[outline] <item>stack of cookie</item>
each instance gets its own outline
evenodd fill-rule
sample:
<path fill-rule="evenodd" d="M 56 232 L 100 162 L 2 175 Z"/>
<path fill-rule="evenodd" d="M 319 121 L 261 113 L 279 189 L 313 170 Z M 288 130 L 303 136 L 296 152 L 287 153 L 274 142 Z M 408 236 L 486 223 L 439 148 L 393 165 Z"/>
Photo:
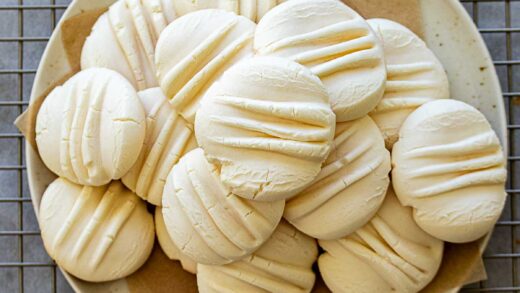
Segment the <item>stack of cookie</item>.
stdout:
<path fill-rule="evenodd" d="M 184 269 L 197 275 L 199 292 L 311 292 L 318 273 L 333 292 L 418 292 L 434 278 L 442 260 L 444 241 L 458 243 L 474 241 L 491 231 L 505 203 L 505 159 L 498 138 L 483 115 L 470 105 L 449 98 L 449 82 L 442 65 L 421 39 L 404 26 L 386 19 L 364 19 L 355 11 L 337 0 L 240 1 L 212 0 L 194 2 L 183 0 L 119 0 L 99 17 L 81 52 L 81 71 L 51 92 L 45 99 L 37 116 L 36 139 L 39 153 L 46 166 L 58 176 L 44 194 L 40 209 L 40 223 L 45 247 L 53 259 L 70 274 L 87 281 L 100 282 L 126 277 L 143 265 L 152 251 L 155 235 L 168 258 L 180 261 Z"/>

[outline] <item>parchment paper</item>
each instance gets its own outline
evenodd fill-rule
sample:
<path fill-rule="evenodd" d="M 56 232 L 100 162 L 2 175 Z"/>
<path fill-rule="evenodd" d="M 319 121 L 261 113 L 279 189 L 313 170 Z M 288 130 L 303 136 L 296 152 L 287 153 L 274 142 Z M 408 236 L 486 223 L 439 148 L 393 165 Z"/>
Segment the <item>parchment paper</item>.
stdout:
<path fill-rule="evenodd" d="M 417 0 L 341 0 L 351 7 L 364 17 L 368 19 L 371 18 L 386 18 L 398 22 L 415 32 L 418 36 L 423 37 L 422 19 L 421 14 L 420 6 Z"/>

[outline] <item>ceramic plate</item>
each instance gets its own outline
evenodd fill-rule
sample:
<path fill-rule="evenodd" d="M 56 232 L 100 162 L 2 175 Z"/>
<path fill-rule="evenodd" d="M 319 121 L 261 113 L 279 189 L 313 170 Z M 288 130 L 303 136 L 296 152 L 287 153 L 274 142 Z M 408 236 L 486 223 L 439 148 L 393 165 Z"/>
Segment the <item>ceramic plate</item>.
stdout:
<path fill-rule="evenodd" d="M 446 68 L 450 81 L 452 98 L 464 101 L 476 107 L 485 114 L 500 138 L 503 146 L 507 147 L 506 122 L 502 95 L 498 79 L 489 54 L 483 41 L 472 21 L 460 3 L 456 0 L 420 0 L 425 40 Z M 31 96 L 31 101 L 42 95 L 51 85 L 56 83 L 58 78 L 72 71 L 65 57 L 65 53 L 61 40 L 61 27 L 63 21 L 84 11 L 107 7 L 116 0 L 75 0 L 65 12 L 51 38 L 44 53 L 37 72 Z M 43 164 L 30 145 L 26 145 L 26 151 L 29 183 L 34 209 L 37 215 L 42 195 L 46 187 L 55 177 Z M 81 281 L 64 272 L 65 276 L 75 290 L 83 292 L 129 292 L 126 279 L 107 283 L 95 284 Z M 484 240 L 481 247 L 482 252 L 488 240 Z"/>

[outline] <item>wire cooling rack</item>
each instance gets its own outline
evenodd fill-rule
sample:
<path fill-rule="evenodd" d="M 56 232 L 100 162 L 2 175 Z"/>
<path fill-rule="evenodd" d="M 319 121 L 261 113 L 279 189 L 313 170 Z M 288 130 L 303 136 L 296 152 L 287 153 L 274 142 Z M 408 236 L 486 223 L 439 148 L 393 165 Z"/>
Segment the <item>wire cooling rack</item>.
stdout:
<path fill-rule="evenodd" d="M 71 292 L 72 290 L 43 248 L 37 222 L 34 215 L 27 182 L 25 160 L 24 139 L 11 123 L 27 106 L 36 69 L 48 39 L 57 22 L 71 0 L 0 0 L 0 292 Z M 507 205 L 485 253 L 485 262 L 489 280 L 467 286 L 463 291 L 468 292 L 520 292 L 520 230 L 520 203 L 518 199 L 520 195 L 520 119 L 520 0 L 460 0 L 479 28 L 491 52 L 504 93 L 510 141 L 509 150 L 509 181 L 507 185 L 509 196 Z"/>

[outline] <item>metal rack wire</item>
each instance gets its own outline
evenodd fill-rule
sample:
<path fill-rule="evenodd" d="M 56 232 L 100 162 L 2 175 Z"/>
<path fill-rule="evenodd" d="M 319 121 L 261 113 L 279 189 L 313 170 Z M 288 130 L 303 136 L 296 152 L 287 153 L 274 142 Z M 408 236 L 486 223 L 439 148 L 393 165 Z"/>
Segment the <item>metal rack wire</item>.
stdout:
<path fill-rule="evenodd" d="M 41 54 L 42 50 L 31 55 L 26 53 L 28 46 L 37 43 L 43 48 L 61 15 L 71 0 L 0 0 L 0 46 L 11 46 L 16 49 L 17 62 L 12 62 L 6 54 L 0 54 L 0 292 L 71 292 L 52 260 L 45 255 L 33 214 L 29 191 L 26 185 L 26 169 L 24 155 L 24 138 L 13 127 L 6 124 L 23 111 L 28 104 L 29 94 L 36 67 L 28 64 L 27 59 L 35 54 Z M 520 292 L 520 237 L 520 218 L 518 214 L 520 190 L 520 125 L 520 0 L 460 0 L 473 18 L 491 49 L 497 71 L 501 80 L 508 119 L 508 128 L 510 140 L 509 151 L 509 180 L 506 187 L 509 195 L 507 206 L 496 228 L 488 249 L 485 254 L 485 261 L 489 277 L 487 281 L 467 286 L 464 292 Z M 50 17 L 48 34 L 31 36 L 24 26 L 27 16 L 31 11 L 44 12 Z M 490 16 L 486 9 L 492 6 L 498 6 L 498 11 L 503 10 L 499 20 L 484 22 L 483 18 L 496 17 L 492 12 Z M 1 19 L 8 14 L 12 17 L 16 13 L 16 34 L 8 30 L 7 21 Z M 9 91 L 16 93 L 16 97 L 4 93 Z M 34 267 L 45 270 L 33 272 Z M 4 85 L 15 90 L 4 89 Z M 5 147 L 14 151 L 3 151 Z M 4 225 L 3 220 L 12 224 Z"/>

